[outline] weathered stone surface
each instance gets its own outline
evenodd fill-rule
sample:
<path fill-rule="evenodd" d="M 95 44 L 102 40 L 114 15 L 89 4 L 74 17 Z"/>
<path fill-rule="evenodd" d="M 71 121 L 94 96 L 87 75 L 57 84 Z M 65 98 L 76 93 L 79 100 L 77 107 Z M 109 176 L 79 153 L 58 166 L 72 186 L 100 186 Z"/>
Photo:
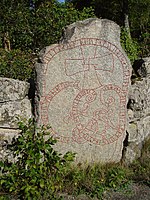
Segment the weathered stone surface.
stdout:
<path fill-rule="evenodd" d="M 32 117 L 31 105 L 30 101 L 27 97 L 29 88 L 29 84 L 23 81 L 15 80 L 14 79 L 2 78 L 0 76 L 0 159 L 4 158 L 7 153 L 7 149 L 3 148 L 3 144 L 6 139 L 9 143 L 12 139 L 15 135 L 16 137 L 20 131 L 20 130 L 16 129 L 18 128 L 17 122 L 18 124 L 18 119 L 16 118 L 24 118 L 28 119 Z M 11 160 L 13 159 L 11 154 L 10 153 L 9 159 Z"/>
<path fill-rule="evenodd" d="M 6 140 L 9 144 L 11 142 L 13 137 L 17 137 L 18 133 L 19 135 L 20 130 L 14 129 L 8 129 L 0 128 L 0 160 L 4 159 L 6 155 L 7 156 L 8 155 L 7 152 L 8 152 L 3 146 Z M 11 160 L 12 160 L 12 156 L 14 155 L 10 155 L 9 158 Z"/>
<path fill-rule="evenodd" d="M 37 111 L 39 124 L 49 124 L 52 126 L 51 131 L 54 136 L 59 139 L 57 149 L 63 153 L 69 151 L 77 152 L 77 162 L 114 162 L 120 161 L 122 155 L 123 143 L 125 138 L 126 124 L 126 106 L 128 90 L 130 79 L 131 66 L 129 61 L 121 47 L 120 42 L 120 29 L 118 25 L 111 21 L 103 19 L 88 19 L 73 24 L 67 27 L 64 36 L 59 44 L 55 44 L 42 50 L 40 56 L 41 62 L 36 65 L 37 77 Z"/>
<path fill-rule="evenodd" d="M 21 117 L 26 118 L 28 119 L 32 117 L 31 105 L 30 101 L 27 96 L 28 95 L 29 85 L 27 82 L 17 80 L 6 78 L 0 78 L 0 128 L 17 128 L 17 117 Z"/>
<path fill-rule="evenodd" d="M 18 123 L 18 119 L 16 118 L 24 118 L 28 119 L 32 117 L 31 105 L 30 101 L 27 97 L 29 86 L 29 84 L 25 82 L 17 80 L 5 78 L 0 78 L 0 159 L 2 159 L 7 155 L 7 151 L 4 147 L 3 149 L 3 144 L 6 140 L 11 143 L 12 138 L 17 135 L 20 131 L 17 124 Z M 10 154 L 8 158 L 9 160 L 13 160 L 13 155 Z"/>
<path fill-rule="evenodd" d="M 0 77 L 0 102 L 4 102 L 17 100 L 24 99 L 25 97 L 28 93 L 29 87 L 29 83 L 22 81 L 12 79 L 8 78 L 4 78 Z"/>
<path fill-rule="evenodd" d="M 141 77 L 146 77 L 150 76 L 150 57 L 145 57 L 147 58 L 141 58 L 143 59 L 136 60 L 133 66 L 133 67 L 135 74 L 136 74 Z"/>
<path fill-rule="evenodd" d="M 147 116 L 150 112 L 150 78 L 146 77 L 136 81 L 133 85 L 131 85 L 129 92 L 129 97 L 128 112 L 132 112 L 129 110 L 132 110 L 133 114 L 132 118 L 130 114 L 129 118 L 130 122 L 134 120 L 135 122 L 135 119 L 138 120 L 145 116 Z"/>
<path fill-rule="evenodd" d="M 129 135 L 128 140 L 128 146 L 126 149 L 125 157 L 125 161 L 128 163 L 132 162 L 134 159 L 140 157 L 140 152 L 142 148 L 142 144 L 143 144 L 146 138 L 147 140 L 150 136 L 150 70 L 149 72 L 150 64 L 150 59 L 148 58 L 144 58 L 136 62 L 137 63 L 138 63 L 138 66 L 134 66 L 135 70 L 136 68 L 138 72 L 139 77 L 141 78 L 136 78 L 133 85 L 130 86 L 129 96 L 128 109 L 128 113 L 129 123 L 128 130 L 127 130 Z M 141 72 L 145 71 L 142 69 L 145 69 L 146 75 L 147 76 L 143 76 Z M 139 64 L 140 62 L 141 64 L 140 66 Z"/>
<path fill-rule="evenodd" d="M 0 103 L 0 127 L 12 128 L 16 128 L 19 126 L 17 125 L 18 119 L 16 118 L 26 118 L 28 119 L 32 117 L 31 110 L 31 105 L 30 101 L 26 98 L 22 100 L 21 100 L 5 102 L 6 103 Z"/>

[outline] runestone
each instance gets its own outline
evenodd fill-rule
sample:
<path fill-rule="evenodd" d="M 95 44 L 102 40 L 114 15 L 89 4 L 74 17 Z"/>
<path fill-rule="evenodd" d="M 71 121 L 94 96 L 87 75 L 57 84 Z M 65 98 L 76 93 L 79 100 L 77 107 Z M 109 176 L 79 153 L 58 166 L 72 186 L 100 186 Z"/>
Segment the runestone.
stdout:
<path fill-rule="evenodd" d="M 117 24 L 108 20 L 93 19 L 89 19 L 82 22 L 75 23 L 69 26 L 66 30 L 66 35 L 60 44 L 56 44 L 52 45 L 41 52 L 41 63 L 37 63 L 36 67 L 37 75 L 37 93 L 40 100 L 37 102 L 38 124 L 51 125 L 50 133 L 58 139 L 57 149 L 63 153 L 70 151 L 77 153 L 77 162 L 117 162 L 121 159 L 124 139 L 126 134 L 126 109 L 128 89 L 130 83 L 131 67 L 130 63 L 120 44 L 120 30 Z M 73 30 L 72 35 L 67 38 L 67 34 Z"/>

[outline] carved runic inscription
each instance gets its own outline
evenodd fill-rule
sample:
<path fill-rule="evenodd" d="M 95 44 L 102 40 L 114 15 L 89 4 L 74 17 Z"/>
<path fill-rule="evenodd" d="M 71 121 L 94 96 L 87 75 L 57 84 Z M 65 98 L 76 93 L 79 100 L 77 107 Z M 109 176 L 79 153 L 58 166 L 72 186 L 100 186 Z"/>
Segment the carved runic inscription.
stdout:
<path fill-rule="evenodd" d="M 59 45 L 52 48 L 48 51 L 44 58 L 45 66 L 42 76 L 42 91 L 43 95 L 40 100 L 40 120 L 42 124 L 52 124 L 52 128 L 51 130 L 54 136 L 58 137 L 60 141 L 68 143 L 73 143 L 75 142 L 79 144 L 86 143 L 91 143 L 97 145 L 104 145 L 112 143 L 118 140 L 125 130 L 126 116 L 126 98 L 130 75 L 130 72 L 126 58 L 120 50 L 115 45 L 110 43 L 110 42 L 94 38 L 85 38 L 74 41 L 72 41 L 64 45 Z M 48 76 L 52 76 L 49 79 L 52 82 L 48 84 Z M 56 60 L 57 62 L 55 67 Z"/>

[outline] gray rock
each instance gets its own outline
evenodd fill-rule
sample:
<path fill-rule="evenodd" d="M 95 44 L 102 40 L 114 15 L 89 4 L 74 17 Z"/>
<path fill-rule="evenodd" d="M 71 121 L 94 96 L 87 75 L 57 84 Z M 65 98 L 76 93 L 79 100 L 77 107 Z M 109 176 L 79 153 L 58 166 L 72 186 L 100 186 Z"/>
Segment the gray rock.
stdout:
<path fill-rule="evenodd" d="M 11 143 L 12 139 L 12 138 L 17 137 L 17 136 L 20 132 L 20 130 L 14 129 L 12 129 L 0 128 L 0 160 L 4 159 L 6 155 L 8 157 L 9 154 L 9 158 L 7 159 L 12 160 L 13 160 L 13 154 L 12 156 L 6 148 L 5 149 L 3 145 L 7 142 L 6 141 L 9 143 Z"/>
<path fill-rule="evenodd" d="M 29 83 L 22 81 L 6 78 L 1 78 L 0 76 L 0 128 L 16 128 L 19 126 L 17 125 L 18 119 L 16 118 L 24 118 L 28 119 L 32 117 L 31 105 L 30 101 L 27 96 L 28 94 L 29 87 Z"/>
<path fill-rule="evenodd" d="M 28 93 L 29 87 L 29 83 L 22 81 L 12 79 L 8 78 L 4 78 L 0 77 L 0 102 L 4 102 L 18 100 L 24 99 L 25 97 Z"/>
<path fill-rule="evenodd" d="M 138 183 L 132 183 L 127 187 L 126 187 L 123 189 L 119 191 L 113 190 L 115 191 L 111 190 L 108 190 L 105 192 L 103 197 L 102 200 L 150 200 L 150 187 L 146 186 L 147 185 L 140 183 L 142 184 Z"/>
<path fill-rule="evenodd" d="M 147 58 L 142 58 L 138 60 L 135 61 L 133 65 L 133 67 L 135 75 L 139 76 L 140 77 L 146 77 L 150 76 L 150 57 L 145 57 Z"/>
<path fill-rule="evenodd" d="M 150 112 L 150 78 L 148 77 L 146 77 L 136 81 L 133 85 L 131 85 L 129 92 L 129 99 L 128 108 L 132 110 L 134 114 L 132 115 L 134 116 L 130 117 L 130 121 L 141 119 L 142 117 L 147 116 Z"/>
<path fill-rule="evenodd" d="M 140 66 L 133 66 L 136 68 L 141 69 L 143 65 L 144 66 L 146 70 L 146 76 L 139 79 L 135 79 L 134 84 L 130 86 L 129 96 L 128 109 L 128 117 L 129 121 L 128 125 L 128 129 L 127 131 L 129 135 L 128 142 L 128 147 L 126 147 L 125 157 L 125 161 L 126 163 L 130 163 L 141 155 L 140 152 L 142 148 L 143 142 L 149 138 L 150 138 L 150 78 L 149 74 L 150 64 L 150 58 L 145 58 L 147 59 L 142 59 L 143 61 L 141 68 L 137 68 Z"/>
<path fill-rule="evenodd" d="M 126 133 L 126 105 L 128 92 L 128 88 L 130 83 L 131 65 L 127 57 L 120 44 L 120 30 L 119 26 L 110 20 L 102 19 L 89 19 L 74 23 L 67 27 L 65 31 L 64 36 L 61 40 L 60 44 L 54 44 L 42 50 L 40 56 L 40 63 L 36 64 L 37 78 L 37 112 L 38 124 L 50 124 L 52 133 L 59 141 L 56 147 L 61 153 L 72 151 L 77 153 L 77 162 L 116 162 L 120 161 L 122 155 L 123 143 Z"/>
<path fill-rule="evenodd" d="M 3 149 L 2 145 L 5 140 L 7 140 L 10 142 L 13 137 L 17 135 L 20 131 L 17 124 L 19 119 L 28 119 L 32 117 L 32 112 L 30 100 L 27 97 L 28 92 L 29 88 L 29 84 L 23 81 L 15 80 L 14 79 L 2 78 L 0 76 L 0 151 L 1 157 L 3 157 L 8 154 L 7 153 L 6 149 Z M 12 160 L 12 155 L 10 155 L 10 160 Z"/>
<path fill-rule="evenodd" d="M 18 127 L 17 123 L 19 119 L 24 118 L 28 119 L 32 117 L 31 110 L 31 105 L 30 101 L 26 98 L 22 100 L 21 100 L 5 102 L 6 103 L 0 103 L 0 127 L 11 128 L 18 128 Z"/>

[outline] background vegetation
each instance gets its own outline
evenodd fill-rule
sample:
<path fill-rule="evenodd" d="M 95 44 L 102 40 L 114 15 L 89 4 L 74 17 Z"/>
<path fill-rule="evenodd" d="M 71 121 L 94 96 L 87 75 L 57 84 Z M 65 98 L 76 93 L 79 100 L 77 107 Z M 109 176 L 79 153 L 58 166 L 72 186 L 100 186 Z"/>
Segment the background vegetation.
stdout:
<path fill-rule="evenodd" d="M 139 56 L 148 56 L 150 52 L 149 41 L 150 43 L 150 5 L 149 0 L 104 0 L 66 0 L 66 3 L 60 3 L 56 0 L 2 0 L 0 6 L 0 76 L 15 78 L 22 80 L 26 80 L 31 77 L 34 61 L 34 59 L 42 48 L 51 44 L 58 42 L 62 34 L 63 27 L 76 21 L 85 19 L 91 17 L 107 18 L 113 20 L 122 27 L 122 44 L 126 51 L 132 62 Z"/>
<path fill-rule="evenodd" d="M 0 76 L 15 78 L 22 80 L 26 80 L 30 78 L 34 62 L 34 58 L 42 48 L 58 41 L 62 35 L 62 31 L 63 27 L 76 21 L 81 20 L 94 16 L 93 8 L 85 8 L 82 10 L 75 9 L 72 4 L 61 4 L 54 0 L 49 1 L 47 0 L 36 0 L 32 1 L 20 0 L 2 0 L 0 7 L 0 65 Z M 8 72 L 10 68 L 11 72 Z"/>

